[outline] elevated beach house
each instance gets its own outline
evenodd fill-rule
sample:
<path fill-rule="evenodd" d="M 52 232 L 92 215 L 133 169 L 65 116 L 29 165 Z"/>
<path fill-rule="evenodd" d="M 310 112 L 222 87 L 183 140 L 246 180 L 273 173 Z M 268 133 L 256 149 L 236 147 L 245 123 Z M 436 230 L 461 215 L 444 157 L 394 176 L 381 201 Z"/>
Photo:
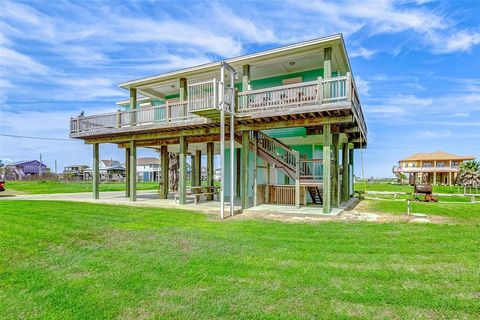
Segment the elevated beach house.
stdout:
<path fill-rule="evenodd" d="M 429 153 L 416 153 L 399 161 L 399 165 L 394 168 L 394 172 L 403 174 L 418 173 L 421 179 L 427 183 L 435 185 L 452 185 L 456 180 L 459 170 L 461 164 L 467 161 L 475 160 L 475 156 L 465 156 L 457 155 L 441 151 Z"/>
<path fill-rule="evenodd" d="M 154 148 L 160 150 L 161 172 L 171 172 L 161 175 L 160 198 L 173 197 L 172 188 L 181 205 L 189 202 L 193 187 L 187 186 L 187 155 L 193 155 L 192 172 L 192 186 L 199 186 L 202 154 L 206 156 L 207 180 L 203 183 L 215 189 L 213 181 L 216 163 L 220 173 L 219 202 L 222 218 L 225 210 L 233 211 L 235 199 L 243 209 L 264 203 L 300 206 L 317 204 L 319 212 L 329 213 L 331 209 L 350 199 L 353 193 L 352 185 L 354 149 L 367 147 L 367 128 L 342 34 L 331 36 L 157 75 L 121 83 L 120 87 L 128 90 L 131 99 L 119 103 L 121 110 L 109 113 L 72 118 L 70 122 L 70 134 L 72 138 L 82 139 L 93 148 L 94 197 L 98 198 L 99 165 L 99 144 L 112 143 L 125 150 L 127 175 L 126 195 L 136 202 L 137 147 Z M 178 176 L 178 189 L 172 187 L 172 177 Z M 178 161 L 178 166 L 172 166 L 171 160 Z"/>

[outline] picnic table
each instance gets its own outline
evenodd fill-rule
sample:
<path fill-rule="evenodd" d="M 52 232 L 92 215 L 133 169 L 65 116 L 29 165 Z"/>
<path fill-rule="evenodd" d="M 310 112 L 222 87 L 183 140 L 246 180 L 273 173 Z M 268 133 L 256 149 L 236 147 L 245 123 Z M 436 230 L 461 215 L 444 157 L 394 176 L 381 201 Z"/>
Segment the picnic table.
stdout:
<path fill-rule="evenodd" d="M 209 196 L 213 196 L 211 198 L 216 195 L 217 196 L 217 200 L 219 200 L 219 192 L 220 188 L 216 186 L 194 186 L 192 187 L 187 188 L 187 191 L 186 196 L 190 198 L 193 198 L 194 202 L 194 204 L 198 204 L 201 196 L 202 197 L 203 196 L 208 199 Z M 174 195 L 174 200 L 176 204 L 180 195 L 177 191 Z"/>

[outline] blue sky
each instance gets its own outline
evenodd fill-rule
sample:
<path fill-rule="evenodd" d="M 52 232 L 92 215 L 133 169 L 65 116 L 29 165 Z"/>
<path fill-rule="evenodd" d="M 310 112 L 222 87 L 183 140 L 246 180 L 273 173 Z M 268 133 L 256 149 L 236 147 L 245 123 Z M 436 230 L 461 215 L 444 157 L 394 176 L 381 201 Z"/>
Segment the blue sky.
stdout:
<path fill-rule="evenodd" d="M 239 2 L 85 1 L 72 2 L 62 1 L 3 1 L 0 5 L 0 132 L 4 134 L 68 139 L 68 119 L 83 110 L 88 114 L 117 110 L 115 101 L 126 98 L 128 93 L 117 86 L 120 82 L 136 78 L 337 33 L 343 33 L 369 128 L 369 146 L 362 153 L 366 176 L 392 176 L 391 169 L 399 159 L 416 152 L 444 151 L 480 157 L 480 1 L 316 1 L 243 1 Z M 37 158 L 40 152 L 51 168 L 57 159 L 59 168 L 72 163 L 91 163 L 91 148 L 80 141 L 56 141 L 25 139 L 0 136 L 0 159 L 17 160 Z M 123 159 L 123 153 L 112 145 L 101 145 L 101 159 Z M 360 175 L 360 153 L 357 153 L 356 175 Z M 148 156 L 155 155 L 153 151 L 142 149 L 138 154 Z"/>

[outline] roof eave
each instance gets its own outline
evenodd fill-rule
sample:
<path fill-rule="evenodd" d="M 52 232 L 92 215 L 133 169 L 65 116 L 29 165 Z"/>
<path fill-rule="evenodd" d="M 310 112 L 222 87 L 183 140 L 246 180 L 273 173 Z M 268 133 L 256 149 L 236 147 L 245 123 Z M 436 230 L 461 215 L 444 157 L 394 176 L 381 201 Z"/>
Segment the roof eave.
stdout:
<path fill-rule="evenodd" d="M 240 61 L 252 59 L 283 52 L 284 51 L 299 49 L 303 47 L 319 44 L 330 41 L 339 40 L 341 41 L 346 58 L 349 70 L 351 70 L 350 62 L 347 54 L 343 37 L 344 36 L 340 33 L 329 36 L 315 39 L 267 50 L 223 60 L 227 63 L 231 64 L 240 62 Z M 191 67 L 177 70 L 153 76 L 141 78 L 124 82 L 119 84 L 119 87 L 126 89 L 147 85 L 153 82 L 156 82 L 166 78 L 197 72 L 201 70 L 220 66 L 223 61 L 218 61 L 216 62 L 212 62 L 201 65 Z"/>

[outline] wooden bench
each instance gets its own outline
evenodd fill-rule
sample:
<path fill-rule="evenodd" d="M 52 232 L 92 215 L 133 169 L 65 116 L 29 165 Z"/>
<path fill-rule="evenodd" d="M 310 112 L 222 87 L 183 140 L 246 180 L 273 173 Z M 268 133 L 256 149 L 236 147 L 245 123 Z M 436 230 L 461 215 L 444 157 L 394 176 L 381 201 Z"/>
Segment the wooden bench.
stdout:
<path fill-rule="evenodd" d="M 194 204 L 196 205 L 200 202 L 200 197 L 205 196 L 206 200 L 209 195 L 215 196 L 217 196 L 217 200 L 219 200 L 219 188 L 217 187 L 192 187 L 189 189 L 187 189 L 186 198 L 190 198 L 194 200 Z M 179 192 L 175 192 L 174 195 L 174 201 L 176 205 L 178 200 L 180 196 Z"/>

